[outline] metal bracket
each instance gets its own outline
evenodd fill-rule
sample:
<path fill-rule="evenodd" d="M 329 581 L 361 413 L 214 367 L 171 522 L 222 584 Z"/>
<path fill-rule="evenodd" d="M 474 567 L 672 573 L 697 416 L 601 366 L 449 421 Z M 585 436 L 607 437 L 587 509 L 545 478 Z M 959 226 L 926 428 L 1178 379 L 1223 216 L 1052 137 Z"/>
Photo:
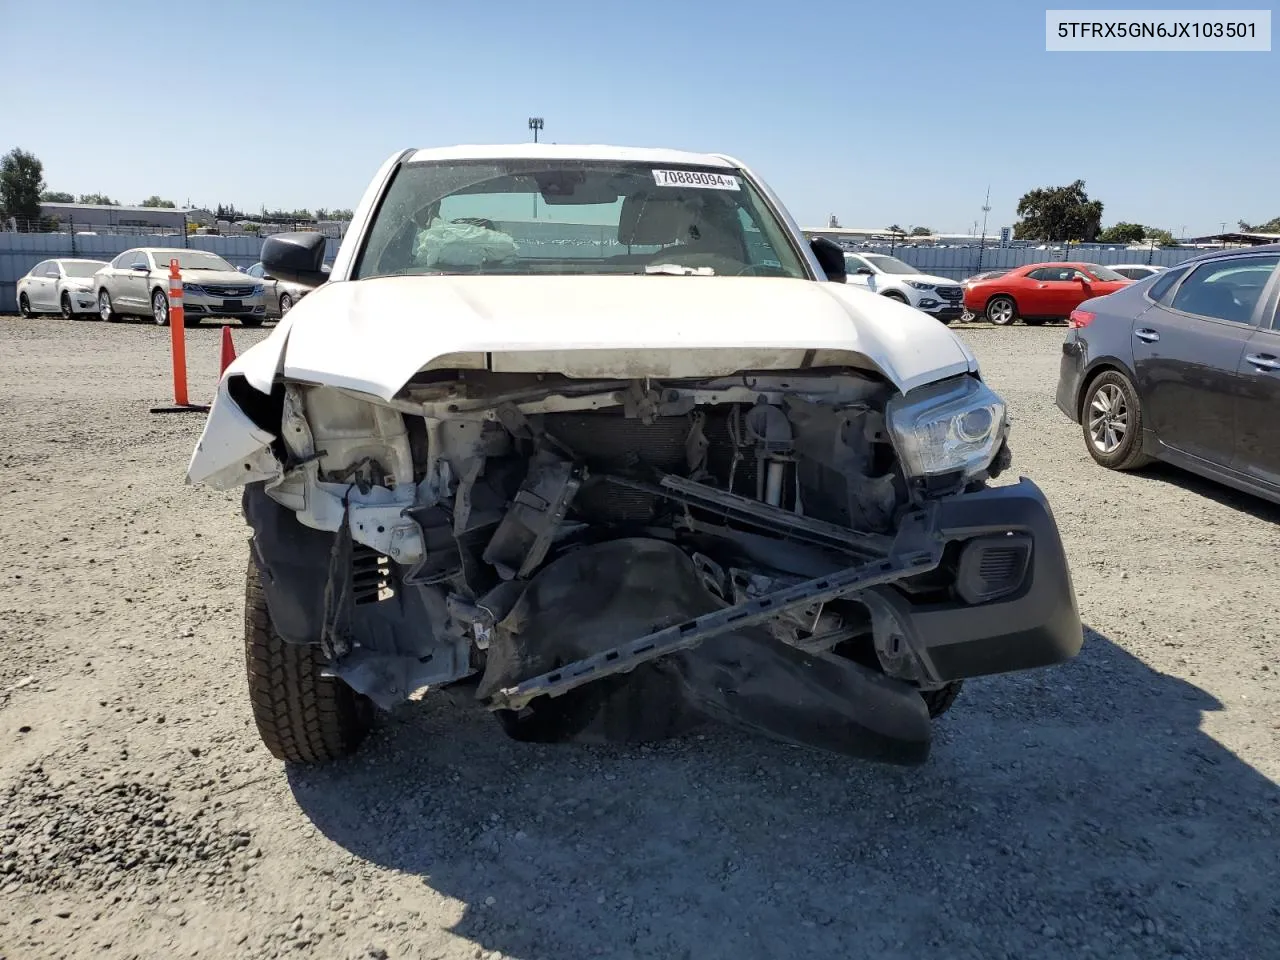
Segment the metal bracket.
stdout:
<path fill-rule="evenodd" d="M 520 710 L 538 696 L 557 697 L 586 684 L 611 675 L 628 672 L 645 663 L 696 646 L 706 639 L 737 629 L 760 624 L 799 609 L 854 594 L 868 588 L 932 570 L 941 562 L 942 544 L 935 540 L 928 549 L 894 552 L 888 558 L 853 567 L 789 587 L 680 623 L 497 691 L 490 700 L 489 709 Z M 918 539 L 917 523 L 907 523 L 909 539 Z"/>

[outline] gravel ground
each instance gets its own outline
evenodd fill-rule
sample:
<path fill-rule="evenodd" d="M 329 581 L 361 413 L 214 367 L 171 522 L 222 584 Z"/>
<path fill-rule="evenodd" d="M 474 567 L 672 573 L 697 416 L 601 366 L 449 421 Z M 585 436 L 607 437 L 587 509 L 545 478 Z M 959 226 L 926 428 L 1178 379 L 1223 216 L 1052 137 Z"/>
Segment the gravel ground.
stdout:
<path fill-rule="evenodd" d="M 1064 533 L 1088 635 L 1082 655 L 1063 668 L 974 682 L 941 723 L 933 757 L 921 769 L 884 768 L 713 731 L 645 749 L 527 746 L 506 740 L 491 717 L 437 694 L 386 719 L 357 759 L 323 770 L 287 770 L 260 747 L 248 711 L 240 643 L 246 536 L 236 496 L 185 487 L 182 475 L 203 417 L 148 413 L 169 398 L 167 333 L 152 326 L 0 319 L 0 539 L 8 556 L 0 587 L 0 958 L 89 957 L 577 958 L 950 957 L 1275 958 L 1280 940 L 1280 655 L 1275 559 L 1279 510 L 1164 469 L 1123 476 L 1098 469 L 1052 401 L 1063 329 L 961 327 L 1014 412 L 1015 468 L 1047 489 Z M 215 379 L 219 330 L 188 331 L 194 397 L 208 397 Z M 265 331 L 235 331 L 242 350 Z"/>

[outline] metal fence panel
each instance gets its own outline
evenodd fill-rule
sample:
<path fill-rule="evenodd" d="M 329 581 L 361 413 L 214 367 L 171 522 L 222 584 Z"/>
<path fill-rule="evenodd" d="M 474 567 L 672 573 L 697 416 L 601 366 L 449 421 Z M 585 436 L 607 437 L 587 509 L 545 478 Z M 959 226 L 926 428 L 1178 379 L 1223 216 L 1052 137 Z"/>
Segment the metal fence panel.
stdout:
<path fill-rule="evenodd" d="M 856 247 L 849 252 L 879 253 L 892 255 L 925 273 L 960 281 L 983 270 L 1012 269 L 1029 264 L 1067 260 L 1103 264 L 1150 264 L 1170 267 L 1207 251 L 1196 249 L 1176 248 L 1166 249 L 1160 248 L 1135 250 L 1085 246 L 1042 250 L 1030 247 L 960 247 L 904 246 L 885 243 Z"/>
<path fill-rule="evenodd" d="M 1204 252 L 1197 249 L 1150 249 L 1134 250 L 1084 246 L 1043 250 L 1028 247 L 968 246 L 905 246 L 885 243 L 858 247 L 853 252 L 890 253 L 924 273 L 961 280 L 982 270 L 1010 269 L 1033 263 L 1069 260 L 1103 264 L 1142 263 L 1171 266 Z M 16 281 L 41 260 L 57 257 L 77 257 L 108 260 L 133 247 L 177 247 L 182 239 L 171 235 L 70 234 L 66 233 L 4 233 L 0 233 L 0 313 L 16 311 Z M 523 252 L 552 256 L 599 256 L 617 246 L 613 231 L 601 228 L 598 242 L 571 244 L 567 238 L 583 236 L 581 227 L 544 223 L 504 224 L 516 234 Z M 190 235 L 187 240 L 188 247 L 218 253 L 234 265 L 248 267 L 260 258 L 262 239 L 250 236 Z M 332 262 L 341 241 L 331 237 L 326 242 L 326 262 Z"/>

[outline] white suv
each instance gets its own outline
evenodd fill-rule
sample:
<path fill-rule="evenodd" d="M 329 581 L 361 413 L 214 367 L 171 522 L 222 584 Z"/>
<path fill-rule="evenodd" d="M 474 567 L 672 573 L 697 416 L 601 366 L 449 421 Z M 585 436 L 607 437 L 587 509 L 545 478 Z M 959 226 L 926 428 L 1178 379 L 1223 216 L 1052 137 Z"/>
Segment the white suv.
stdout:
<path fill-rule="evenodd" d="M 947 324 L 961 317 L 963 310 L 963 289 L 957 281 L 920 273 L 917 269 L 894 257 L 882 254 L 846 253 L 847 283 L 863 286 L 874 292 L 910 305 Z"/>

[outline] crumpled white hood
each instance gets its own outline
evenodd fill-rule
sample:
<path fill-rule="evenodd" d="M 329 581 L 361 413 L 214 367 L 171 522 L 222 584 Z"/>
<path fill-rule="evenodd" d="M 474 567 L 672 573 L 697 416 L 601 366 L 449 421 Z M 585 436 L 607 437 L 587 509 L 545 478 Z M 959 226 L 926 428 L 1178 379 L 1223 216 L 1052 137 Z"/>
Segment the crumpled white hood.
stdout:
<path fill-rule="evenodd" d="M 252 385 L 264 392 L 281 369 L 288 378 L 346 387 L 389 399 L 419 370 L 445 355 L 469 354 L 477 366 L 487 361 L 493 370 L 558 372 L 577 377 L 680 377 L 729 374 L 741 369 L 793 369 L 803 366 L 842 365 L 875 366 L 902 391 L 977 368 L 972 354 L 949 329 L 918 311 L 867 292 L 837 284 L 788 279 L 659 276 L 521 277 L 495 276 L 415 276 L 326 283 L 298 304 L 269 338 L 241 356 L 228 373 L 243 373 Z"/>

